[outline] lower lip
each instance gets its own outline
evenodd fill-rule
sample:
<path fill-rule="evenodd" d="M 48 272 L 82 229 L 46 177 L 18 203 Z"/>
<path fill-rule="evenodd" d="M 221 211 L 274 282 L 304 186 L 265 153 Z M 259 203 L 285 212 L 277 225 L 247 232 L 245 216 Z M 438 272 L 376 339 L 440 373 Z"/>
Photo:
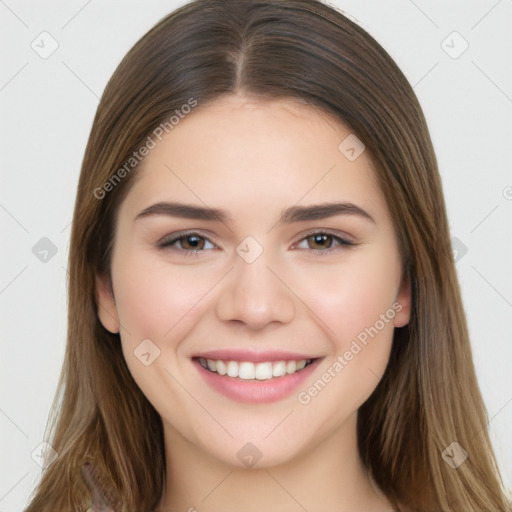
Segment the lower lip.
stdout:
<path fill-rule="evenodd" d="M 314 371 L 322 358 L 318 358 L 300 371 L 280 377 L 264 380 L 247 380 L 225 376 L 222 376 L 215 372 L 211 372 L 200 365 L 198 361 L 194 359 L 193 362 L 202 377 L 207 383 L 211 387 L 218 392 L 235 401 L 245 403 L 271 403 L 285 398 L 292 394 Z"/>

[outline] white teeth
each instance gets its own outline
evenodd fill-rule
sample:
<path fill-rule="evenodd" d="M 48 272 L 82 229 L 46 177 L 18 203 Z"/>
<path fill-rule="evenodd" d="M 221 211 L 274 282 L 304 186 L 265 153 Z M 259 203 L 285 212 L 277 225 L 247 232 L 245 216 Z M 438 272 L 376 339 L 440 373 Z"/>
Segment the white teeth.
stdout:
<path fill-rule="evenodd" d="M 256 364 L 255 369 L 255 375 L 256 379 L 261 380 L 266 380 L 272 378 L 272 364 L 269 362 L 262 362 L 264 363 L 260 363 Z"/>
<path fill-rule="evenodd" d="M 227 375 L 230 377 L 238 377 L 239 371 L 239 366 L 237 362 L 233 361 L 229 361 L 227 365 Z"/>
<path fill-rule="evenodd" d="M 278 362 L 273 364 L 273 370 L 272 368 L 273 376 L 274 377 L 280 377 L 285 375 L 286 373 L 286 362 L 284 361 L 280 361 Z"/>
<path fill-rule="evenodd" d="M 197 360 L 203 367 L 222 376 L 226 375 L 233 378 L 239 378 L 245 380 L 266 380 L 294 373 L 301 370 L 308 364 L 312 362 L 311 358 L 307 360 L 288 361 L 264 362 L 255 363 L 251 362 L 245 362 L 229 361 L 206 359 L 201 357 Z"/>
<path fill-rule="evenodd" d="M 227 371 L 226 365 L 225 364 L 222 360 L 218 360 L 216 363 L 216 369 L 218 374 L 219 372 L 219 375 L 226 375 Z"/>
<path fill-rule="evenodd" d="M 255 377 L 255 367 L 253 363 L 249 362 L 240 362 L 239 365 L 238 377 L 245 380 L 253 380 Z"/>
<path fill-rule="evenodd" d="M 286 365 L 286 370 L 287 374 L 290 374 L 295 372 L 297 368 L 297 365 L 295 361 L 288 361 Z"/>

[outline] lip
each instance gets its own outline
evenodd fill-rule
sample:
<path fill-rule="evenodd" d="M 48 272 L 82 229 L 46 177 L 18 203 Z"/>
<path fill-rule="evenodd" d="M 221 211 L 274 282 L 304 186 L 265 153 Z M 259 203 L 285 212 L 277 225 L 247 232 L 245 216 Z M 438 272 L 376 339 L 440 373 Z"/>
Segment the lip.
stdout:
<path fill-rule="evenodd" d="M 199 358 L 228 361 L 234 361 L 241 362 L 245 361 L 250 362 L 269 362 L 280 361 L 316 359 L 316 357 L 311 355 L 295 353 L 288 351 L 257 351 L 245 349 L 222 349 L 218 350 L 210 351 L 195 354 L 190 357 L 195 358 Z"/>
<path fill-rule="evenodd" d="M 192 363 L 206 383 L 213 389 L 234 401 L 242 403 L 262 404 L 276 402 L 289 396 L 301 386 L 304 382 L 315 370 L 323 358 L 300 357 L 296 359 L 314 359 L 312 363 L 295 373 L 267 380 L 247 380 L 218 375 L 218 373 L 209 371 L 199 364 L 197 358 L 192 359 Z M 267 361 L 295 359 L 296 355 L 273 359 L 263 358 L 258 360 L 247 358 L 247 351 L 244 351 L 244 359 L 234 359 L 219 357 L 207 357 L 214 359 L 249 361 Z M 216 352 L 208 352 L 208 354 L 219 354 Z M 234 351 L 229 351 L 231 358 Z M 274 356 L 278 352 L 272 352 Z M 206 357 L 204 354 L 198 357 Z"/>

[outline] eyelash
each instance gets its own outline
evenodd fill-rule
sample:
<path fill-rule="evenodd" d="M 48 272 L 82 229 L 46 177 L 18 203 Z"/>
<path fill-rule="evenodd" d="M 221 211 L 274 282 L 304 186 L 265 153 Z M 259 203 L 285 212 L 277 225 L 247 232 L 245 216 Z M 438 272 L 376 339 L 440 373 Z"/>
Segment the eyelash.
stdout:
<path fill-rule="evenodd" d="M 319 231 L 314 231 L 307 234 L 297 242 L 299 243 L 315 235 L 326 235 L 331 236 L 333 240 L 339 244 L 337 248 L 330 248 L 322 250 L 320 249 L 305 249 L 311 251 L 320 256 L 332 253 L 336 253 L 342 250 L 355 246 L 357 244 L 340 237 L 331 232 L 318 230 Z M 207 251 L 208 249 L 191 250 L 185 249 L 177 249 L 172 247 L 173 244 L 190 236 L 194 235 L 209 242 L 214 245 L 208 238 L 195 231 L 191 231 L 187 232 L 183 232 L 169 239 L 164 239 L 162 242 L 158 243 L 158 247 L 163 250 L 170 249 L 174 249 L 179 252 L 183 252 L 185 256 L 193 256 L 201 252 Z"/>

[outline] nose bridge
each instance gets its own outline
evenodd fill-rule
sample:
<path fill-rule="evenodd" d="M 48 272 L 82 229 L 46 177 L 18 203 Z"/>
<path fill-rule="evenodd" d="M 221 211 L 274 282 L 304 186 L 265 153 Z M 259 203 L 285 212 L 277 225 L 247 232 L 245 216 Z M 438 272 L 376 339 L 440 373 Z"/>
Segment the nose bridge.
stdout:
<path fill-rule="evenodd" d="M 295 309 L 293 295 L 276 275 L 275 267 L 277 266 L 271 250 L 266 250 L 254 237 L 247 237 L 237 246 L 234 258 L 234 268 L 229 274 L 228 279 L 220 295 L 217 307 L 217 313 L 220 319 L 241 321 L 249 327 L 254 329 L 263 327 L 267 324 L 273 322 L 288 323 L 294 317 Z"/>

